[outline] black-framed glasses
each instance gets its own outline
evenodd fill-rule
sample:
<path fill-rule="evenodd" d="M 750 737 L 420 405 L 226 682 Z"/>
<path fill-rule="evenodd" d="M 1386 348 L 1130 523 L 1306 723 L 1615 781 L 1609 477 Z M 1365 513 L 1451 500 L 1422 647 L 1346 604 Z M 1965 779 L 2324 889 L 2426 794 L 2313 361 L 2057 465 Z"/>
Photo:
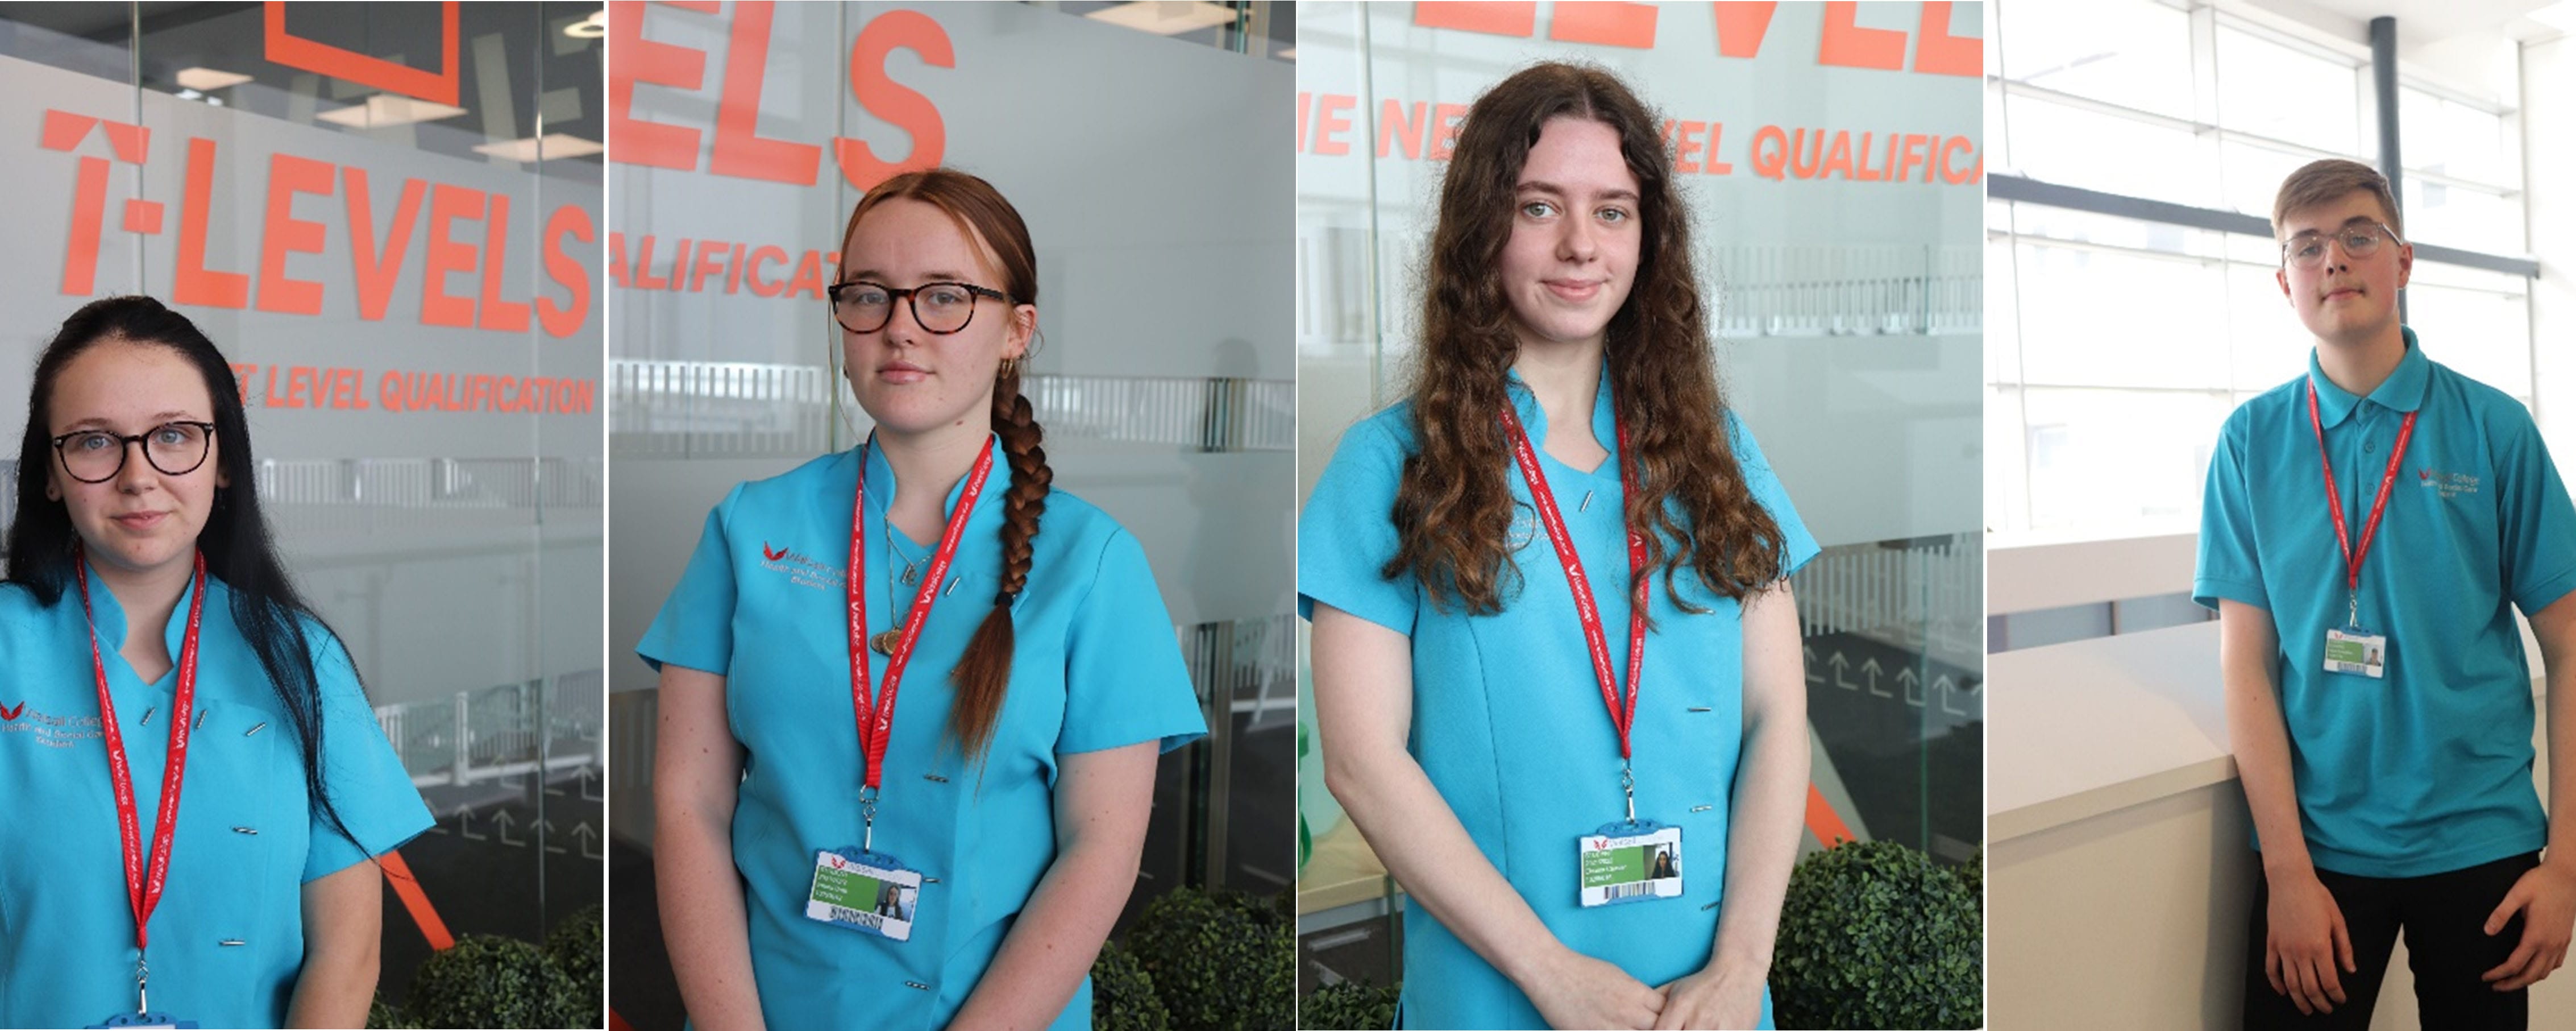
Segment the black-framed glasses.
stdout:
<path fill-rule="evenodd" d="M 51 438 L 66 473 L 82 483 L 105 483 L 123 471 L 130 444 L 142 444 L 147 463 L 166 476 L 182 476 L 199 469 L 209 454 L 215 423 L 196 421 L 173 421 L 156 426 L 142 434 L 125 435 L 102 429 L 80 430 Z"/>
<path fill-rule="evenodd" d="M 853 281 L 833 285 L 827 289 L 836 321 L 854 334 L 879 331 L 890 321 L 896 299 L 907 299 L 914 319 L 927 332 L 942 335 L 960 332 L 971 322 L 979 297 L 1008 302 L 1010 296 L 998 290 L 961 282 L 931 282 L 905 290 L 865 281 Z"/>
<path fill-rule="evenodd" d="M 2282 254 L 2285 265 L 2305 270 L 2314 269 L 2326 261 L 2329 240 L 2340 247 L 2346 256 L 2355 260 L 2367 259 L 2376 253 L 2383 240 L 2403 245 L 2402 241 L 2393 230 L 2380 223 L 2352 224 L 2330 234 L 2311 232 L 2297 234 L 2282 244 Z"/>

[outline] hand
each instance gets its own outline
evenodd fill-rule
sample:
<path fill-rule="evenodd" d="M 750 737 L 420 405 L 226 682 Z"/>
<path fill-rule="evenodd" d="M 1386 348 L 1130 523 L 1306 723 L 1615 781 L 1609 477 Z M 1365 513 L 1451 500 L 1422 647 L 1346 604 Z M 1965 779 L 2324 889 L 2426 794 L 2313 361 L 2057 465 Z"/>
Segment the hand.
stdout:
<path fill-rule="evenodd" d="M 1654 1029 L 1726 1029 L 1753 1028 L 1759 1023 L 1767 971 L 1752 964 L 1711 962 L 1706 968 L 1660 987 L 1666 998 Z"/>
<path fill-rule="evenodd" d="M 2274 991 L 2289 996 L 2303 1014 L 2328 1013 L 2347 1000 L 2338 975 L 2356 971 L 2349 934 L 2339 907 L 2331 893 L 2312 872 L 2285 874 L 2281 881 L 2270 883 L 2264 969 Z"/>
<path fill-rule="evenodd" d="M 2576 924 L 2576 868 L 2547 861 L 2521 876 L 2484 926 L 2489 936 L 2499 934 L 2517 911 L 2523 916 L 2523 931 L 2520 943 L 2503 963 L 2481 975 L 2498 992 L 2519 990 L 2540 981 L 2565 962 L 2570 948 L 2571 924 Z"/>
<path fill-rule="evenodd" d="M 1627 974 L 1616 965 L 1563 948 L 1539 967 L 1537 974 L 1521 987 L 1551 1028 L 1600 1028 L 1645 1029 L 1655 1027 L 1665 996 Z"/>

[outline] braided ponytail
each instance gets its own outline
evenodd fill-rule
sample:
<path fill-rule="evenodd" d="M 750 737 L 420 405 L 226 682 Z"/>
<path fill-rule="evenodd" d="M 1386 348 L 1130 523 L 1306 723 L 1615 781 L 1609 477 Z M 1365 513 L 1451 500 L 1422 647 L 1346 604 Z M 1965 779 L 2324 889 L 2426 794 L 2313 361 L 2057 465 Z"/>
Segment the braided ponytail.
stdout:
<path fill-rule="evenodd" d="M 1017 361 L 1006 360 L 996 381 L 991 420 L 1008 462 L 1011 483 L 1003 496 L 1005 508 L 1001 538 L 1003 561 L 1000 590 L 993 608 L 975 632 L 953 674 L 957 697 L 951 711 L 950 728 L 968 759 L 978 758 L 989 744 L 1007 692 L 1016 640 L 1011 604 L 1026 587 L 1033 560 L 1033 543 L 1053 477 L 1041 445 L 1044 432 L 1033 416 L 1033 406 L 1021 392 Z"/>

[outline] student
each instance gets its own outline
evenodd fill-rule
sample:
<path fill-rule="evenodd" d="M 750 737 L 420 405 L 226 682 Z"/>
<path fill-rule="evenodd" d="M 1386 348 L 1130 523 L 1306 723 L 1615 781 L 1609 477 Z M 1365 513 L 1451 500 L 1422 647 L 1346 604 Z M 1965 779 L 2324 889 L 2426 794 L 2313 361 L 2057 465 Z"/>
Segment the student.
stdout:
<path fill-rule="evenodd" d="M 1621 81 L 1596 68 L 1542 63 L 1508 77 L 1471 106 L 1442 186 L 1410 396 L 1347 430 L 1299 522 L 1300 610 L 1312 620 L 1313 683 L 1328 786 L 1406 893 L 1402 1027 L 1744 1027 L 1771 1019 L 1765 981 L 1788 874 L 1799 843 L 1809 752 L 1797 617 L 1785 578 L 1817 551 L 1751 437 L 1721 400 L 1689 235 L 1656 119 Z M 1690 858 L 1679 898 L 1585 892 L 1580 858 L 1641 823 L 1673 829 Z"/>
<path fill-rule="evenodd" d="M 376 857 L 429 828 L 432 820 L 372 713 L 347 650 L 293 589 L 273 549 L 255 489 L 248 426 L 230 365 L 193 323 L 148 297 L 115 297 L 87 304 L 65 321 L 37 363 L 18 463 L 16 518 L 6 537 L 7 577 L 0 591 L 0 792 L 10 809 L 0 828 L 0 1027 L 88 1026 L 149 1011 L 208 1027 L 355 1027 L 364 1022 L 378 977 L 382 892 Z"/>
<path fill-rule="evenodd" d="M 2404 931 L 2424 1027 L 2523 1027 L 2529 987 L 2564 962 L 2576 907 L 2576 600 L 2576 511 L 2527 410 L 2507 395 L 2433 361 L 2396 307 L 2414 258 L 2386 180 L 2362 163 L 2325 159 L 2296 170 L 2280 187 L 2271 219 L 2283 253 L 2277 283 L 2315 340 L 2308 373 L 2243 404 L 2225 422 L 2208 470 L 2194 598 L 2219 611 L 2229 732 L 2255 828 L 2264 874 L 2251 911 L 2245 974 L 2245 1025 L 2368 1027 L 2394 941 Z M 2512 615 L 2517 606 L 2529 620 L 2548 673 L 2551 815 L 2535 794 L 2531 673 Z"/>
<path fill-rule="evenodd" d="M 657 881 L 673 967 L 697 1028 L 1089 1027 L 1089 968 L 1136 882 L 1158 755 L 1203 735 L 1205 726 L 1143 548 L 1104 512 L 1057 490 L 1019 376 L 1037 323 L 1035 254 L 1020 215 L 983 179 L 945 169 L 896 175 L 867 192 L 849 219 L 831 299 L 851 388 L 877 428 L 866 444 L 733 489 L 709 516 L 696 554 L 638 649 L 661 672 L 655 796 Z M 907 938 L 809 906 L 833 854 L 918 882 Z"/>

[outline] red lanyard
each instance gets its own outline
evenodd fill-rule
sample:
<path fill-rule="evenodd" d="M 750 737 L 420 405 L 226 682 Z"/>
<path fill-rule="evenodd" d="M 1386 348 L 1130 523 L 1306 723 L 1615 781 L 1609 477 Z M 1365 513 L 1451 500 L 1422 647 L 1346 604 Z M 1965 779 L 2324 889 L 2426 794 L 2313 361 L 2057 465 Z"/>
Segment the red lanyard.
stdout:
<path fill-rule="evenodd" d="M 901 634 L 891 654 L 882 694 L 871 702 L 867 622 L 864 597 L 865 569 L 865 481 L 867 457 L 863 448 L 854 505 L 850 555 L 846 579 L 849 620 L 848 640 L 854 710 L 865 766 L 863 801 L 871 838 L 875 804 L 900 681 L 928 615 L 992 465 L 992 452 L 988 443 L 968 475 L 957 507 L 947 520 L 942 538 L 920 585 Z"/>
<path fill-rule="evenodd" d="M 1526 433 L 1512 409 L 1506 405 L 1501 416 L 1513 444 L 1516 462 L 1527 482 L 1540 517 L 1564 569 L 1604 701 L 1618 735 L 1623 760 L 1630 758 L 1630 735 L 1642 673 L 1647 604 L 1646 547 L 1642 529 L 1631 525 L 1627 530 L 1632 582 L 1628 692 L 1622 705 L 1600 615 L 1580 559 Z M 1619 458 L 1623 492 L 1633 493 L 1624 427 L 1614 413 L 1614 424 L 1621 451 Z"/>
<path fill-rule="evenodd" d="M 2360 565 L 2374 539 L 2419 413 L 2411 412 L 2406 414 L 2358 546 L 2353 543 L 2346 522 L 2335 475 L 2325 445 L 2314 379 L 2309 382 L 2308 398 L 2312 424 L 2316 435 L 2333 522 L 2347 567 L 2348 592 L 2351 604 L 2347 622 L 2357 622 L 2357 595 Z"/>
<path fill-rule="evenodd" d="M 192 595 L 186 622 L 168 736 L 163 785 L 154 829 L 148 873 L 144 861 L 132 779 L 96 634 L 84 555 L 76 555 L 75 564 L 86 618 L 90 620 L 90 638 L 98 702 L 121 835 L 124 871 L 135 924 L 135 937 L 138 953 L 148 944 L 148 923 L 165 885 L 179 805 L 190 729 L 199 635 L 206 584 L 205 561 L 201 551 L 194 558 Z"/>

